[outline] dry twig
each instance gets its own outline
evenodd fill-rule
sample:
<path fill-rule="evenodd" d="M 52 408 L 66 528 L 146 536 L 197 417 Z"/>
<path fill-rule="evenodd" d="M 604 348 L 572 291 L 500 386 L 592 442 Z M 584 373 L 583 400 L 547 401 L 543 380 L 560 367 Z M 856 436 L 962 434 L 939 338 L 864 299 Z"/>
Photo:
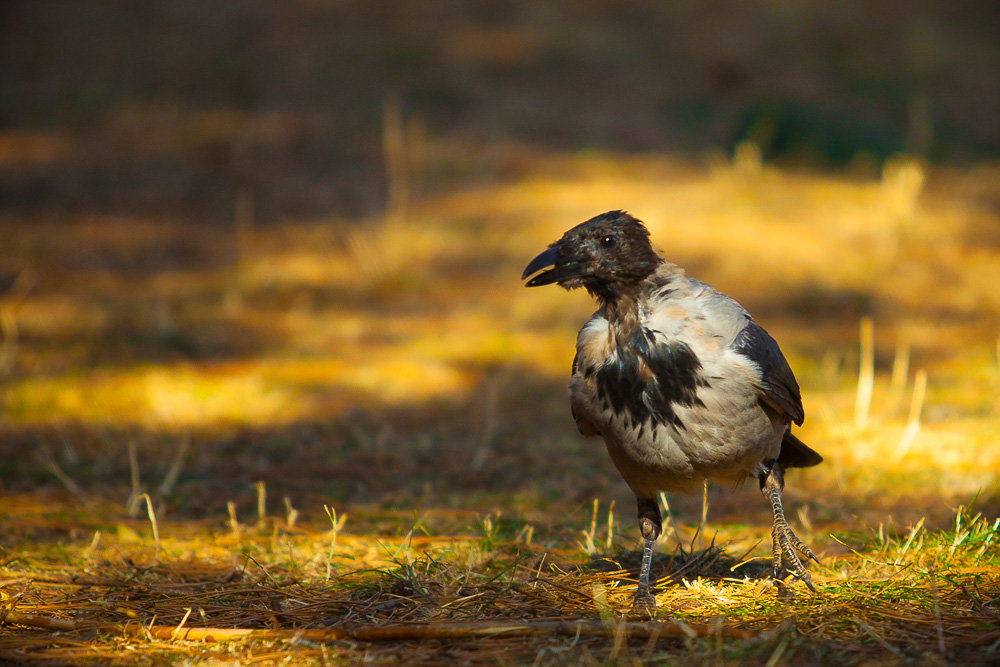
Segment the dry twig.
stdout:
<path fill-rule="evenodd" d="M 11 611 L 2 622 L 8 625 L 19 625 L 61 631 L 97 630 L 128 635 L 168 640 L 197 640 L 211 642 L 248 638 L 323 641 L 350 639 L 363 642 L 412 641 L 504 636 L 558 635 L 577 637 L 581 636 L 613 638 L 619 631 L 631 638 L 673 637 L 705 637 L 717 635 L 733 640 L 752 640 L 760 634 L 745 629 L 664 621 L 623 622 L 615 624 L 587 620 L 499 621 L 397 624 L 349 628 L 309 629 L 262 629 L 195 627 L 183 628 L 183 620 L 178 626 L 105 623 L 94 623 Z"/>

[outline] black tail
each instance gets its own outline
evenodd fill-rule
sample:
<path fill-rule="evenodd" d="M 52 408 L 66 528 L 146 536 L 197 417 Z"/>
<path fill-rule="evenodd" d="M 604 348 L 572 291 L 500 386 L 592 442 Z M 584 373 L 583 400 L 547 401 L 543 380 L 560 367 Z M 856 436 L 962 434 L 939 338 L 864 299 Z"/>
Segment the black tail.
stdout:
<path fill-rule="evenodd" d="M 789 431 L 783 437 L 781 450 L 778 459 L 779 464 L 784 468 L 797 467 L 808 467 L 816 465 L 823 461 L 823 457 L 805 444 Z"/>

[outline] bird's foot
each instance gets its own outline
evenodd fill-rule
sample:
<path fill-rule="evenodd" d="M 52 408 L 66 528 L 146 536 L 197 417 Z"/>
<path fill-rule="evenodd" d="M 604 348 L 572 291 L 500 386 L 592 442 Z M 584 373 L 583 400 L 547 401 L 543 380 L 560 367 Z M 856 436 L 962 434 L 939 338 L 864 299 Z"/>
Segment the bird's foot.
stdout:
<path fill-rule="evenodd" d="M 656 609 L 656 603 L 655 596 L 647 589 L 644 590 L 640 589 L 636 593 L 632 606 L 634 612 L 650 614 L 654 613 Z"/>
<path fill-rule="evenodd" d="M 762 491 L 771 503 L 774 519 L 771 535 L 772 539 L 772 562 L 774 579 L 780 580 L 786 567 L 791 571 L 795 578 L 802 580 L 812 592 L 816 592 L 810 575 L 803 565 L 801 557 L 820 562 L 812 550 L 796 535 L 789 525 L 785 517 L 781 501 L 781 494 L 783 487 L 783 471 L 777 461 L 771 463 L 770 467 L 760 481 Z"/>
<path fill-rule="evenodd" d="M 656 609 L 655 597 L 651 594 L 650 573 L 655 547 L 655 541 L 660 531 L 660 516 L 658 506 L 654 500 L 639 498 L 638 502 L 640 530 L 643 536 L 643 551 L 636 594 L 633 603 L 633 610 L 650 613 Z"/>
<path fill-rule="evenodd" d="M 651 612 L 655 610 L 656 606 L 655 598 L 651 591 L 650 580 L 650 571 L 654 545 L 652 540 L 646 540 L 644 545 L 642 565 L 641 565 L 638 584 L 635 597 L 633 601 L 633 611 Z"/>
<path fill-rule="evenodd" d="M 794 577 L 802 581 L 812 592 L 816 592 L 809 573 L 803 565 L 801 556 L 819 563 L 818 559 L 810 548 L 797 536 L 788 524 L 783 515 L 777 515 L 772 528 L 772 554 L 773 576 L 776 580 L 781 580 L 783 571 L 787 568 L 792 573 Z"/>

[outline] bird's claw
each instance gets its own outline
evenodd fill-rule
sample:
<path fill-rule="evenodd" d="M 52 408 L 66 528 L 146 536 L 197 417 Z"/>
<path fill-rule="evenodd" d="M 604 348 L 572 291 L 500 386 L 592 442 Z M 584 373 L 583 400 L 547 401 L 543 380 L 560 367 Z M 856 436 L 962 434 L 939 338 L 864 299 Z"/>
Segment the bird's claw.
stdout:
<path fill-rule="evenodd" d="M 632 607 L 633 611 L 651 613 L 655 611 L 656 607 L 656 599 L 648 589 L 646 590 L 637 590 L 636 594 L 634 598 Z"/>
<path fill-rule="evenodd" d="M 772 528 L 772 555 L 773 577 L 780 580 L 785 569 L 789 570 L 795 578 L 801 580 L 813 593 L 817 592 L 810 575 L 803 564 L 800 555 L 819 563 L 819 560 L 814 553 L 794 532 L 783 517 L 777 517 Z"/>

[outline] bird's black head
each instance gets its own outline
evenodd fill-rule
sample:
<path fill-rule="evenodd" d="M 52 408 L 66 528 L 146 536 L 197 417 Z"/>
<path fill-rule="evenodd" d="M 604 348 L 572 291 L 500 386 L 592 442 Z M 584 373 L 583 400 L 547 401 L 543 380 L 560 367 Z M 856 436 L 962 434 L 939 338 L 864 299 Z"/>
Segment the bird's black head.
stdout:
<path fill-rule="evenodd" d="M 567 289 L 584 287 L 596 297 L 608 301 L 636 286 L 651 274 L 663 261 L 652 248 L 647 230 L 642 222 L 623 211 L 610 211 L 590 219 L 566 232 L 563 237 L 530 262 L 522 276 L 522 280 L 536 273 L 525 285 L 531 287 L 556 283 Z"/>

